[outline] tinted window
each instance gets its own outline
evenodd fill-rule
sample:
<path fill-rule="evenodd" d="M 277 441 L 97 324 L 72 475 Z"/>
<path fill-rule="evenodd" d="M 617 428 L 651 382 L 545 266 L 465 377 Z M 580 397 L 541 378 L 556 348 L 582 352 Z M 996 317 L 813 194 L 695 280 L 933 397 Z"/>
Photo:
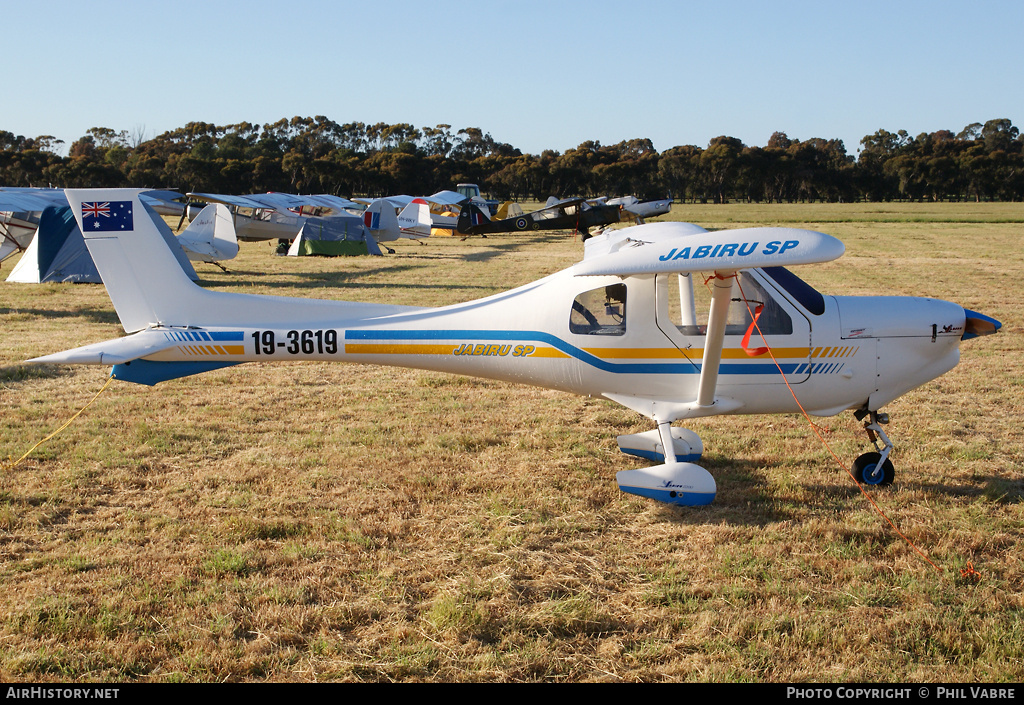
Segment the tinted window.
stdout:
<path fill-rule="evenodd" d="M 766 267 L 762 270 L 787 292 L 809 312 L 815 315 L 821 315 L 825 310 L 825 301 L 822 294 L 788 270 L 782 267 Z"/>

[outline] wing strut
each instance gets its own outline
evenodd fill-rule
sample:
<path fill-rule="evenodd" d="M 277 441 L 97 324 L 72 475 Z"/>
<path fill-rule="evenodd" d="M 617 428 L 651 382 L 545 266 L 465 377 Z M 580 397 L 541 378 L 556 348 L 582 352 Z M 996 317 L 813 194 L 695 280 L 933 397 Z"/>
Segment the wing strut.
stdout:
<path fill-rule="evenodd" d="M 704 350 L 696 405 L 701 408 L 713 405 L 722 354 L 726 326 L 735 272 L 716 272 L 713 282 L 713 290 Z"/>

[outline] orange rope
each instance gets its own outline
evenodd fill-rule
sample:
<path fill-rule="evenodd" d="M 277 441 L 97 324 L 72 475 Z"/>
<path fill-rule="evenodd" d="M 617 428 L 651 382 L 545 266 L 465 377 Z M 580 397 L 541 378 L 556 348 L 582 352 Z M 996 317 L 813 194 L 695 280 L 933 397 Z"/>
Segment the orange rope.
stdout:
<path fill-rule="evenodd" d="M 941 573 L 941 569 L 919 548 L 905 535 L 901 532 L 895 524 L 864 489 L 819 431 L 819 427 L 811 418 L 809 414 L 803 407 L 783 371 L 751 311 L 737 275 L 733 274 L 735 278 L 745 305 L 753 320 L 752 324 L 757 330 L 768 352 L 779 371 L 794 400 L 819 439 L 835 460 L 839 466 L 843 468 L 856 485 L 862 494 L 870 503 L 878 513 L 907 544 L 936 570 Z M 973 571 L 973 566 L 968 566 L 972 575 L 979 575 Z"/>
<path fill-rule="evenodd" d="M 981 579 L 981 574 L 975 570 L 972 562 L 968 562 L 967 567 L 961 570 L 961 577 L 965 579 L 971 579 L 976 581 Z"/>

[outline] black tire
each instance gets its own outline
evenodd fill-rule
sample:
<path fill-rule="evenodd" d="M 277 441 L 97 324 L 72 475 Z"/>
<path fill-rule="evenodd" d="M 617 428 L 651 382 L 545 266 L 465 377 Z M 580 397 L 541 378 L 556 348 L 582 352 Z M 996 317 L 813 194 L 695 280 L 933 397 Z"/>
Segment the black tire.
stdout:
<path fill-rule="evenodd" d="M 852 467 L 852 472 L 858 483 L 874 486 L 887 486 L 892 484 L 894 480 L 894 467 L 888 457 L 879 469 L 878 462 L 881 456 L 876 451 L 864 454 L 857 458 Z"/>

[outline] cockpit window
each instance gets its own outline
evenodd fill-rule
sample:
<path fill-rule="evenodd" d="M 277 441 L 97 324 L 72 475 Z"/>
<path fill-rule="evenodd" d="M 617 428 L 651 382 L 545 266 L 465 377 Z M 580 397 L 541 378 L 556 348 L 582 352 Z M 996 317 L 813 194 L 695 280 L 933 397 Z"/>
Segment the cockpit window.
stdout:
<path fill-rule="evenodd" d="M 825 301 L 822 294 L 784 267 L 766 267 L 762 270 L 785 290 L 809 312 L 815 315 L 822 315 L 825 310 Z"/>
<path fill-rule="evenodd" d="M 574 334 L 616 336 L 624 335 L 626 330 L 626 284 L 614 284 L 588 291 L 577 296 L 572 304 L 569 321 L 569 331 Z"/>

